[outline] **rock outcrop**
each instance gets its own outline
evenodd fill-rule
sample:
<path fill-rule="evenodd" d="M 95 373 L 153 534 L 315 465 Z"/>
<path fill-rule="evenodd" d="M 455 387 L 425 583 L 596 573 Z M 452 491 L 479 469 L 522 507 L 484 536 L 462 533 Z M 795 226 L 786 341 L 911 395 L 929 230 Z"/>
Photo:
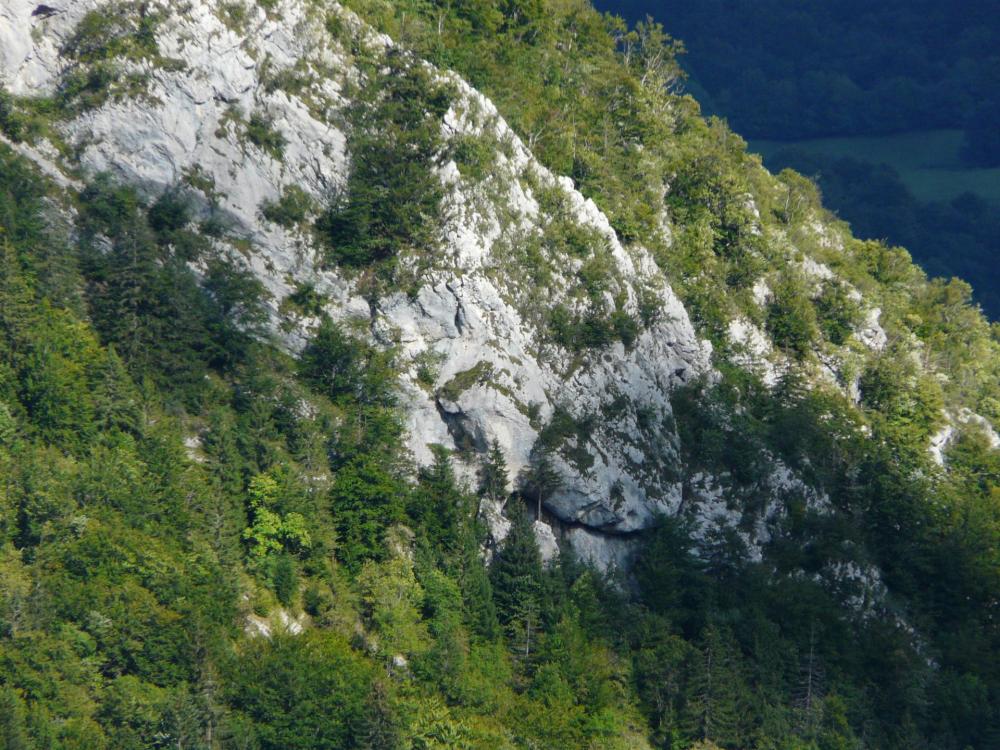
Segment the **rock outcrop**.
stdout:
<path fill-rule="evenodd" d="M 418 462 L 430 460 L 429 445 L 439 443 L 471 456 L 496 441 L 505 453 L 514 482 L 526 474 L 544 447 L 562 481 L 543 498 L 546 512 L 581 554 L 604 566 L 627 559 L 627 535 L 647 527 L 658 513 L 676 512 L 682 498 L 675 429 L 671 419 L 670 390 L 710 371 L 710 347 L 696 336 L 684 308 L 645 249 L 621 246 L 606 217 L 571 184 L 540 165 L 485 98 L 449 73 L 434 72 L 458 91 L 442 125 L 445 138 L 485 138 L 501 147 L 488 177 L 477 181 L 463 177 L 453 161 L 438 171 L 448 191 L 441 246 L 415 291 L 390 293 L 375 301 L 362 295 L 351 276 L 328 266 L 311 232 L 280 227 L 264 218 L 260 208 L 294 185 L 321 206 L 345 183 L 351 163 L 345 119 L 345 85 L 368 85 L 346 41 L 328 32 L 325 13 L 340 13 L 346 34 L 375 56 L 392 44 L 333 3 L 327 9 L 294 0 L 279 3 L 272 16 L 252 5 L 239 20 L 227 17 L 223 2 L 193 0 L 185 3 L 149 2 L 145 11 L 158 13 L 156 56 L 118 61 L 142 80 L 141 92 L 117 95 L 58 124 L 59 152 L 44 138 L 20 149 L 68 184 L 105 171 L 153 196 L 179 188 L 228 229 L 216 249 L 252 269 L 268 289 L 274 333 L 290 351 L 302 347 L 317 319 L 288 312 L 282 302 L 303 283 L 316 290 L 334 320 L 362 322 L 376 341 L 397 346 L 410 367 L 402 378 L 409 448 Z M 631 341 L 575 352 L 551 341 L 540 313 L 557 304 L 580 308 L 576 276 L 582 261 L 554 250 L 543 252 L 550 280 L 544 289 L 529 285 L 513 251 L 518 243 L 537 240 L 555 219 L 539 195 L 557 196 L 563 221 L 593 236 L 609 270 L 601 309 L 639 319 L 641 304 L 656 311 Z M 13 0 L 0 9 L 0 83 L 15 97 L 51 95 L 76 64 L 62 53 L 86 13 L 122 5 L 92 0 L 70 3 L 58 13 L 33 17 L 34 2 Z M 244 125 L 254 114 L 265 119 L 284 142 L 279 156 L 247 140 Z M 290 70 L 307 82 L 290 91 L 275 83 Z"/>

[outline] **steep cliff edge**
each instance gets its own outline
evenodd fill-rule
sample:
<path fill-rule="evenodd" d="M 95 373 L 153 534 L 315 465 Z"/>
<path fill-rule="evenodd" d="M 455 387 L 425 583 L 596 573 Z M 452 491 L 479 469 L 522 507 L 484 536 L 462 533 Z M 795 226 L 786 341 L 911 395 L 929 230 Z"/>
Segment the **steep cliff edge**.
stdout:
<path fill-rule="evenodd" d="M 324 316 L 365 331 L 380 346 L 396 348 L 406 364 L 401 379 L 408 445 L 417 464 L 429 463 L 433 443 L 456 450 L 468 475 L 494 440 L 504 453 L 518 488 L 540 499 L 549 519 L 582 555 L 604 566 L 627 563 L 630 534 L 651 526 L 659 514 L 690 516 L 703 535 L 709 527 L 738 529 L 757 558 L 791 495 L 804 495 L 813 510 L 829 509 L 826 489 L 803 484 L 800 467 L 791 468 L 766 444 L 759 445 L 753 494 L 765 498 L 754 510 L 726 462 L 704 467 L 684 456 L 670 395 L 678 386 L 719 380 L 706 336 L 715 331 L 716 365 L 735 366 L 773 389 L 793 375 L 859 402 L 863 370 L 887 347 L 878 305 L 818 256 L 849 264 L 846 233 L 807 204 L 797 225 L 775 229 L 762 220 L 757 203 L 785 188 L 785 209 L 794 210 L 797 186 L 765 183 L 739 197 L 740 226 L 729 273 L 747 277 L 713 293 L 739 300 L 718 318 L 703 318 L 700 336 L 671 286 L 671 250 L 702 229 L 687 207 L 671 212 L 669 175 L 666 201 L 649 207 L 659 224 L 658 255 L 634 239 L 626 244 L 596 204 L 539 162 L 489 100 L 454 75 L 426 64 L 337 5 L 288 0 L 264 8 L 196 0 L 184 3 L 79 2 L 52 13 L 37 13 L 35 2 L 8 2 L 0 15 L 2 78 L 14 114 L 47 100 L 59 113 L 44 131 L 15 135 L 20 149 L 70 190 L 102 172 L 137 188 L 151 200 L 174 193 L 196 204 L 198 217 L 224 227 L 212 240 L 216 252 L 252 270 L 268 289 L 272 332 L 290 352 L 299 350 Z M 397 123 L 378 114 L 396 96 L 409 96 L 430 124 L 431 154 L 418 166 L 443 189 L 421 240 L 398 240 L 389 275 L 346 257 L 323 223 L 350 208 L 352 178 L 368 155 L 351 152 L 367 129 Z M 843 305 L 818 335 L 785 307 L 793 286 L 793 304 Z M 486 509 L 498 538 L 507 527 L 499 506 Z M 685 280 L 694 304 L 705 305 L 694 285 L 707 276 L 696 271 Z M 685 101 L 667 96 L 668 106 L 683 112 Z M 904 347 L 918 357 L 923 344 L 915 339 Z M 952 432 L 938 432 L 935 456 Z M 305 292 L 314 301 L 306 310 L 298 301 Z M 550 477 L 535 482 L 540 464 Z M 415 87 L 395 93 L 399 80 Z"/>
<path fill-rule="evenodd" d="M 992 748 L 1000 735 L 999 598 L 1000 586 L 1000 336 L 975 307 L 964 282 L 928 279 L 902 249 L 859 240 L 823 206 L 815 184 L 791 171 L 770 175 L 739 137 L 682 93 L 676 44 L 653 22 L 629 28 L 580 0 L 187 0 L 91 0 L 45 4 L 0 2 L 0 746 L 35 748 L 199 747 L 217 749 L 624 748 Z"/>
<path fill-rule="evenodd" d="M 436 172 L 447 194 L 432 258 L 415 258 L 420 265 L 409 289 L 364 299 L 356 279 L 325 261 L 326 250 L 310 231 L 269 222 L 261 208 L 298 189 L 317 207 L 326 205 L 349 179 L 346 87 L 355 86 L 354 99 L 366 96 L 378 77 L 360 71 L 356 57 L 377 60 L 391 51 L 391 41 L 369 31 L 347 12 L 292 1 L 275 8 L 272 16 L 252 9 L 239 30 L 227 26 L 224 4 L 192 2 L 183 11 L 174 4 L 145 6 L 155 23 L 156 56 L 121 60 L 121 76 L 141 76 L 141 92 L 117 95 L 55 126 L 72 160 L 54 159 L 49 141 L 23 146 L 38 162 L 70 179 L 106 171 L 153 197 L 175 188 L 198 200 L 201 212 L 223 218 L 233 241 L 220 240 L 218 250 L 251 267 L 270 291 L 273 329 L 293 351 L 307 338 L 316 318 L 287 315 L 284 300 L 305 284 L 323 297 L 322 310 L 336 320 L 362 322 L 380 343 L 397 346 L 412 363 L 404 378 L 408 441 L 416 461 L 426 463 L 433 443 L 480 452 L 497 440 L 516 476 L 538 458 L 537 438 L 556 412 L 582 428 L 551 452 L 564 483 L 544 500 L 546 509 L 569 527 L 569 536 L 631 532 L 648 527 L 657 513 L 674 513 L 681 502 L 676 437 L 671 425 L 670 389 L 709 372 L 709 347 L 696 336 L 683 307 L 646 249 L 622 247 L 604 215 L 564 178 L 557 178 L 538 163 L 487 100 L 451 74 L 433 73 L 454 90 L 450 106 L 440 122 L 445 152 L 457 140 L 472 140 L 498 150 L 487 175 L 466 178 L 453 159 L 443 159 Z M 3 12 L 3 75 L 9 92 L 26 98 L 53 95 L 82 64 L 67 53 L 89 12 L 128 13 L 124 7 L 80 2 L 51 17 L 32 18 L 33 2 L 8 5 Z M 573 313 L 617 314 L 636 330 L 627 341 L 577 353 L 554 341 L 545 326 L 547 310 L 563 304 Z M 265 122 L 281 143 L 280 154 L 254 143 L 244 124 L 253 117 Z M 103 33 L 127 35 L 134 20 L 122 14 Z M 273 84 L 285 75 L 309 81 L 292 94 Z M 614 557 L 597 542 L 583 542 L 603 566 Z M 329 34 L 327 12 L 343 19 L 341 37 Z M 571 233 L 589 246 L 573 249 L 560 240 Z M 580 273 L 588 261 L 601 277 L 583 281 Z M 655 320 L 641 323 L 640 304 L 655 311 Z M 520 245 L 538 246 L 536 256 L 525 256 Z"/>

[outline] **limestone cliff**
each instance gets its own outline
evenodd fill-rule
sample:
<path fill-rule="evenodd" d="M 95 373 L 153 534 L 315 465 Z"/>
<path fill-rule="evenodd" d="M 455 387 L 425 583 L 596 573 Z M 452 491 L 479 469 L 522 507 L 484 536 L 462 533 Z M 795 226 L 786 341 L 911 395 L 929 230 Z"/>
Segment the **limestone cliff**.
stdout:
<path fill-rule="evenodd" d="M 550 173 L 487 100 L 454 74 L 405 57 L 454 92 L 439 126 L 445 147 L 470 141 L 489 152 L 489 166 L 479 174 L 461 169 L 454 158 L 443 158 L 434 170 L 446 193 L 434 253 L 402 255 L 401 266 L 410 277 L 406 288 L 371 294 L 365 275 L 329 262 L 326 249 L 306 222 L 276 223 L 266 210 L 291 194 L 300 196 L 310 220 L 344 190 L 352 167 L 350 110 L 360 97 L 378 97 L 376 73 L 395 45 L 335 3 L 282 0 L 269 10 L 213 0 L 131 3 L 79 0 L 40 14 L 34 1 L 8 0 L 0 11 L 0 82 L 11 96 L 32 99 L 56 95 L 88 69 L 82 25 L 98 15 L 106 24 L 96 32 L 132 40 L 141 26 L 149 38 L 115 57 L 115 74 L 98 101 L 72 111 L 44 134 L 16 145 L 68 191 L 105 171 L 152 197 L 178 190 L 225 230 L 213 240 L 217 252 L 253 270 L 269 291 L 272 334 L 290 351 L 299 350 L 319 321 L 318 312 L 290 303 L 297 290 L 311 289 L 330 318 L 362 329 L 378 344 L 397 347 L 407 365 L 401 381 L 409 447 L 416 462 L 426 463 L 433 443 L 456 449 L 470 475 L 477 456 L 497 441 L 517 482 L 546 453 L 562 482 L 542 498 L 548 522 L 584 556 L 603 566 L 628 563 L 630 535 L 651 525 L 658 514 L 687 513 L 701 530 L 716 524 L 738 527 L 757 555 L 788 494 L 804 495 L 811 508 L 826 508 L 824 493 L 809 488 L 777 459 L 762 485 L 772 499 L 747 522 L 746 511 L 725 489 L 728 479 L 691 472 L 683 463 L 670 397 L 674 388 L 714 374 L 711 345 L 696 334 L 688 313 L 650 252 L 636 243 L 624 247 L 606 217 L 568 178 Z M 791 364 L 754 322 L 738 317 L 729 322 L 727 360 L 774 386 Z M 877 308 L 868 304 L 852 346 L 822 354 L 812 376 L 857 397 L 856 359 L 886 346 Z M 547 313 L 558 305 L 572 315 L 617 316 L 629 333 L 601 346 L 574 349 L 550 334 Z M 830 269 L 806 256 L 796 261 L 805 277 L 818 285 L 833 278 Z M 766 307 L 773 294 L 763 279 L 753 288 L 757 306 Z M 506 529 L 499 508 L 484 508 L 498 537 Z M 822 244 L 836 245 L 840 238 L 818 222 L 814 229 Z M 579 238 L 588 246 L 582 254 L 553 234 Z M 589 261 L 601 267 L 601 282 L 588 284 Z M 539 525 L 539 534 L 554 551 L 552 535 Z M 664 242 L 671 242 L 663 207 Z"/>

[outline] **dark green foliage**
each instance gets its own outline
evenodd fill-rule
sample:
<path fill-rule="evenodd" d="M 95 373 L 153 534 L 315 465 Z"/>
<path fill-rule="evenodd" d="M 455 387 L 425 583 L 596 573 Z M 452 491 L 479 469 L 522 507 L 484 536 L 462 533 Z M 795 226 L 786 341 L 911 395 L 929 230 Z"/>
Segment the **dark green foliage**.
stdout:
<path fill-rule="evenodd" d="M 176 190 L 169 190 L 164 193 L 153 203 L 148 212 L 148 225 L 160 238 L 169 237 L 180 230 L 184 229 L 190 220 L 191 207 L 188 201 L 182 193 Z"/>
<path fill-rule="evenodd" d="M 456 163 L 462 176 L 475 180 L 481 180 L 489 176 L 490 170 L 494 165 L 497 157 L 497 144 L 486 139 L 468 136 L 453 137 L 449 142 L 449 155 Z"/>
<path fill-rule="evenodd" d="M 815 309 L 809 297 L 805 282 L 793 276 L 788 276 L 780 280 L 773 291 L 774 297 L 767 310 L 767 330 L 776 345 L 799 357 L 805 356 L 818 334 L 818 327 Z M 833 311 L 829 311 L 830 317 L 828 321 L 834 336 L 838 334 L 842 337 L 845 332 L 837 321 Z"/>
<path fill-rule="evenodd" d="M 270 120 L 263 114 L 255 112 L 251 116 L 245 127 L 246 138 L 274 159 L 279 161 L 282 159 L 284 147 L 286 143 L 284 136 L 274 128 Z"/>
<path fill-rule="evenodd" d="M 478 471 L 479 484 L 478 489 L 479 495 L 493 504 L 499 506 L 507 496 L 509 477 L 506 460 L 498 441 L 494 439 L 482 461 Z"/>
<path fill-rule="evenodd" d="M 514 507 L 510 515 L 511 527 L 500 549 L 491 571 L 494 599 L 502 623 L 508 626 L 519 623 L 524 625 L 534 619 L 533 627 L 537 628 L 542 594 L 542 569 L 540 555 L 529 515 L 520 507 Z"/>
<path fill-rule="evenodd" d="M 593 309 L 589 310 L 582 315 L 574 315 L 564 305 L 558 304 L 551 308 L 549 315 L 549 326 L 552 332 L 553 341 L 571 351 L 579 352 L 589 349 L 600 349 L 608 346 L 616 341 L 621 341 L 627 348 L 633 344 L 639 333 L 638 323 L 623 310 L 617 309 L 609 314 Z"/>
<path fill-rule="evenodd" d="M 5 91 L 0 88 L 0 131 L 14 142 L 20 142 L 28 136 L 31 125 L 29 118 L 19 111 L 13 97 Z"/>
<path fill-rule="evenodd" d="M 273 562 L 271 576 L 275 594 L 280 602 L 286 606 L 291 606 L 298 589 L 298 582 L 294 560 L 290 555 L 285 554 L 277 557 Z"/>
<path fill-rule="evenodd" d="M 211 260 L 203 287 L 183 260 L 170 250 L 177 244 L 160 245 L 156 238 L 177 238 L 188 221 L 186 204 L 178 194 L 167 193 L 156 202 L 147 217 L 135 192 L 101 177 L 81 193 L 85 246 L 83 270 L 88 282 L 91 316 L 104 341 L 114 344 L 134 375 L 150 375 L 162 383 L 167 378 L 174 386 L 181 385 L 186 398 L 194 398 L 202 387 L 206 366 L 232 367 L 245 357 L 251 338 L 260 332 L 262 286 L 252 276 L 220 259 Z M 103 236 L 109 239 L 112 247 L 105 248 Z"/>
<path fill-rule="evenodd" d="M 294 305 L 304 314 L 318 317 L 322 316 L 325 301 L 323 297 L 315 288 L 312 284 L 306 283 L 301 283 L 296 287 L 295 291 L 286 298 L 287 302 Z"/>
<path fill-rule="evenodd" d="M 645 604 L 655 613 L 668 615 L 688 633 L 697 632 L 700 625 L 699 618 L 704 610 L 708 591 L 704 570 L 704 564 L 694 553 L 689 530 L 680 521 L 663 517 L 648 537 L 643 556 L 637 563 L 635 571 L 636 579 L 642 591 Z"/>
<path fill-rule="evenodd" d="M 60 231 L 46 211 L 48 188 L 24 161 L 0 150 L 0 686 L 0 742 L 38 748 L 662 747 L 809 748 L 991 747 L 997 735 L 994 605 L 999 588 L 996 483 L 1000 468 L 986 432 L 969 424 L 946 450 L 947 468 L 936 467 L 925 450 L 945 408 L 955 415 L 965 404 L 996 419 L 995 341 L 960 282 L 927 282 L 903 251 L 852 241 L 820 258 L 880 307 L 890 342 L 881 358 L 858 350 L 861 404 L 811 378 L 815 350 L 850 339 L 856 321 L 846 288 L 797 280 L 772 234 L 804 245 L 817 196 L 788 174 L 778 183 L 759 170 L 725 126 L 699 121 L 685 100 L 663 93 L 675 77 L 674 46 L 651 24 L 630 32 L 579 3 L 385 4 L 377 9 L 383 24 L 497 92 L 504 112 L 544 158 L 607 209 L 625 240 L 649 240 L 712 336 L 737 312 L 772 330 L 801 362 L 768 388 L 717 352 L 718 377 L 673 392 L 682 515 L 635 537 L 633 577 L 603 576 L 566 552 L 544 567 L 531 518 L 557 486 L 552 451 L 586 471 L 596 417 L 560 408 L 543 430 L 538 404 L 527 410 L 542 435 L 522 491 L 509 498 L 506 461 L 495 444 L 483 461 L 477 497 L 460 484 L 457 460 L 438 446 L 430 466 L 414 468 L 404 448 L 393 357 L 358 330 L 324 321 L 297 361 L 273 348 L 262 334 L 259 284 L 217 257 L 174 190 L 149 206 L 135 193 L 100 178 L 79 197 L 79 232 Z M 419 151 L 438 132 L 446 98 L 426 89 L 425 71 L 402 52 L 373 76 L 380 93 L 359 108 L 357 131 L 378 150 L 378 127 Z M 617 287 L 602 248 L 570 222 L 553 227 L 534 249 L 581 259 L 577 300 L 590 303 Z M 475 501 L 492 511 L 507 503 L 512 527 L 488 569 L 481 560 L 489 545 Z M 865 589 L 830 573 L 878 570 L 889 593 L 882 608 L 854 609 Z M 621 302 L 603 313 L 600 341 L 635 337 Z M 712 523 L 699 476 L 714 477 L 734 525 Z M 829 499 L 768 485 L 779 460 Z M 756 560 L 743 540 L 766 510 L 772 535 Z M 434 233 L 418 222 L 383 246 L 408 251 Z M 669 249 L 655 240 L 664 185 L 676 241 Z M 748 301 L 752 284 L 765 275 L 776 296 L 768 315 Z M 494 377 L 485 363 L 458 374 L 441 396 Z M 322 318 L 322 299 L 304 283 L 289 304 Z M 444 157 L 437 147 L 422 152 L 415 175 Z M 383 184 L 372 170 L 355 188 Z M 282 632 L 291 617 L 305 632 Z"/>
<path fill-rule="evenodd" d="M 232 666 L 230 679 L 231 701 L 235 709 L 248 718 L 261 750 L 327 750 L 365 747 L 363 740 L 367 735 L 367 702 L 373 673 L 369 665 L 335 635 L 316 632 L 300 637 L 281 636 L 249 642 Z"/>
<path fill-rule="evenodd" d="M 28 737 L 23 701 L 16 691 L 8 687 L 0 687 L 0 745 L 7 750 L 29 750 L 32 746 Z"/>
<path fill-rule="evenodd" d="M 737 647 L 730 634 L 724 629 L 713 624 L 707 626 L 703 632 L 699 652 L 694 655 L 691 662 L 683 722 L 688 733 L 695 738 L 712 742 L 724 746 L 739 746 L 741 717 L 739 702 L 746 688 L 742 685 L 740 657 Z"/>
<path fill-rule="evenodd" d="M 262 215 L 268 220 L 287 228 L 303 223 L 314 206 L 312 200 L 300 187 L 290 186 L 284 189 L 278 201 L 264 204 L 261 209 Z"/>
<path fill-rule="evenodd" d="M 394 402 L 394 377 L 391 353 L 381 352 L 360 339 L 349 336 L 336 324 L 326 319 L 300 358 L 303 377 L 331 399 L 337 402 L 351 402 L 376 406 L 391 406 Z"/>
<path fill-rule="evenodd" d="M 427 540 L 432 548 L 444 554 L 455 554 L 459 549 L 463 520 L 469 517 L 468 497 L 458 488 L 449 452 L 443 446 L 435 445 L 431 447 L 435 459 L 432 464 L 424 467 L 418 472 L 417 485 L 410 498 L 409 516 L 414 520 L 422 538 Z"/>
<path fill-rule="evenodd" d="M 815 305 L 819 328 L 830 342 L 837 345 L 841 345 L 845 343 L 860 322 L 859 307 L 857 303 L 850 298 L 843 284 L 835 283 L 826 283 L 821 294 L 815 301 Z"/>
<path fill-rule="evenodd" d="M 394 50 L 389 53 L 385 66 L 366 90 L 376 92 L 374 100 L 359 99 L 351 116 L 351 133 L 348 144 L 352 159 L 350 175 L 343 193 L 335 197 L 329 211 L 318 221 L 317 228 L 329 247 L 328 254 L 333 263 L 356 267 L 388 263 L 404 249 L 431 252 L 437 243 L 443 189 L 434 170 L 442 157 L 441 119 L 450 105 L 450 93 L 442 84 L 434 82 L 427 71 L 404 53 Z"/>

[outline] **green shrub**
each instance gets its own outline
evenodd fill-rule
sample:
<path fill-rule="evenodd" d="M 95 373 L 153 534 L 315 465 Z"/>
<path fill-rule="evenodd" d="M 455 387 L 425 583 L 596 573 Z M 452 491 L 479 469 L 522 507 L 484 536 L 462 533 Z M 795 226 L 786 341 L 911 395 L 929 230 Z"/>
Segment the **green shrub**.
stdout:
<path fill-rule="evenodd" d="M 261 208 L 261 212 L 264 218 L 286 228 L 290 228 L 304 222 L 313 207 L 313 202 L 310 196 L 298 186 L 291 185 L 284 188 L 278 201 L 264 203 Z"/>
<path fill-rule="evenodd" d="M 573 352 L 579 352 L 590 349 L 600 349 L 608 346 L 616 341 L 621 341 L 627 348 L 634 343 L 640 330 L 639 325 L 628 313 L 617 307 L 610 315 L 592 308 L 580 315 L 573 315 L 565 305 L 557 304 L 551 308 L 548 317 L 548 324 L 553 340 L 561 346 Z"/>
<path fill-rule="evenodd" d="M 832 344 L 843 345 L 852 333 L 860 318 L 860 309 L 858 303 L 850 298 L 846 287 L 842 283 L 826 282 L 820 295 L 815 301 L 815 305 L 819 326 L 826 337 Z"/>
<path fill-rule="evenodd" d="M 157 58 L 159 53 L 156 38 L 156 28 L 161 19 L 157 13 L 148 11 L 145 5 L 132 2 L 115 2 L 89 12 L 83 17 L 63 46 L 62 53 L 73 60 L 85 63 L 92 63 L 120 58 L 134 59 Z"/>
<path fill-rule="evenodd" d="M 318 317 L 322 315 L 326 299 L 315 288 L 311 283 L 303 282 L 298 284 L 293 292 L 285 300 L 286 303 L 293 306 L 303 314 Z"/>
<path fill-rule="evenodd" d="M 184 228 L 190 221 L 191 208 L 190 201 L 178 190 L 168 190 L 162 194 L 150 208 L 148 214 L 148 224 L 160 237 L 167 236 Z"/>
<path fill-rule="evenodd" d="M 482 180 L 488 176 L 496 162 L 498 143 L 485 137 L 462 134 L 452 138 L 449 143 L 449 153 L 456 163 L 462 176 L 474 180 Z"/>
<path fill-rule="evenodd" d="M 245 134 L 248 140 L 276 160 L 280 161 L 283 157 L 283 153 L 286 142 L 284 136 L 273 127 L 272 121 L 262 114 L 254 112 L 245 126 Z"/>
<path fill-rule="evenodd" d="M 766 327 L 775 345 L 800 357 L 804 356 L 810 349 L 818 334 L 818 328 L 815 309 L 803 282 L 796 277 L 785 275 L 773 290 L 774 300 L 768 305 Z"/>

